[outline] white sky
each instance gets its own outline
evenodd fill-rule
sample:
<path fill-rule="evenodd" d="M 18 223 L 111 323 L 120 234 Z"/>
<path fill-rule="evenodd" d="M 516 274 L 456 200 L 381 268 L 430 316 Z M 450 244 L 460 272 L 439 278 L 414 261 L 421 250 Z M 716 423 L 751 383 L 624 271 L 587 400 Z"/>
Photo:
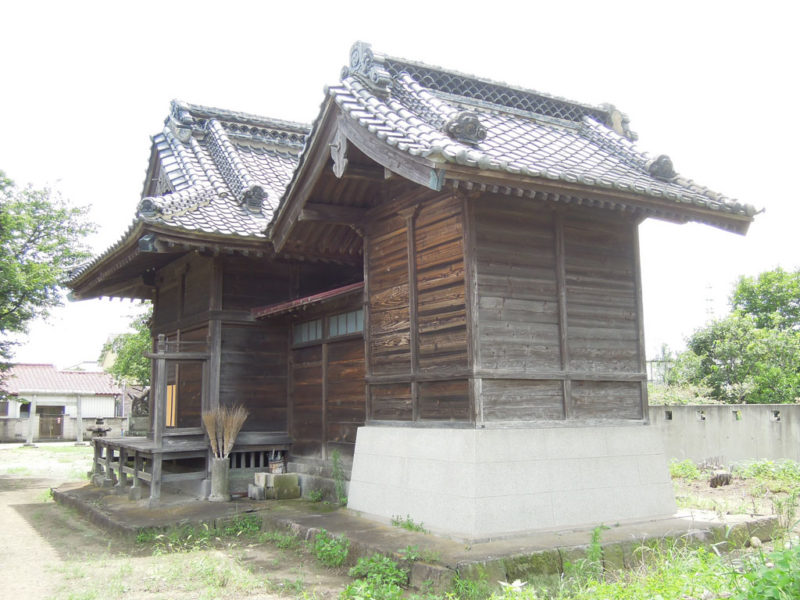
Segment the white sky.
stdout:
<path fill-rule="evenodd" d="M 710 316 L 725 314 L 727 297 L 739 274 L 753 274 L 778 266 L 800 268 L 798 175 L 800 132 L 797 115 L 800 5 L 790 2 L 658 2 L 427 2 L 269 2 L 225 1 L 51 2 L 11 0 L 0 13 L 0 167 L 19 184 L 55 187 L 76 204 L 92 204 L 91 218 L 101 227 L 90 243 L 98 253 L 120 238 L 131 222 L 144 179 L 152 135 L 160 130 L 172 99 L 309 123 L 317 116 L 325 84 L 335 82 L 355 40 L 369 41 L 375 50 L 594 104 L 610 102 L 628 114 L 642 150 L 670 155 L 678 172 L 729 196 L 764 209 L 745 238 L 704 226 L 647 222 L 640 228 L 647 346 L 651 356 L 664 342 L 675 348 Z M 32 327 L 27 342 L 16 350 L 18 362 L 51 362 L 61 367 L 96 358 L 107 336 L 123 331 L 137 305 L 107 300 L 73 303 Z"/>

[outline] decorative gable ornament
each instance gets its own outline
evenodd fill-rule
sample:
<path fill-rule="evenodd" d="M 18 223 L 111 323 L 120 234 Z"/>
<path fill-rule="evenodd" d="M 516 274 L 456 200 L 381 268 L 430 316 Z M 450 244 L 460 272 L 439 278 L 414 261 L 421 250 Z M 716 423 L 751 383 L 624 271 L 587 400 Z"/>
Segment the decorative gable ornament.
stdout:
<path fill-rule="evenodd" d="M 676 173 L 671 160 L 667 155 L 662 154 L 655 158 L 648 161 L 646 165 L 648 172 L 655 178 L 668 181 L 676 177 Z"/>
<path fill-rule="evenodd" d="M 461 111 L 447 121 L 443 127 L 443 131 L 450 137 L 460 142 L 471 145 L 477 145 L 486 138 L 487 131 L 480 121 L 476 112 L 472 111 Z"/>
<path fill-rule="evenodd" d="M 392 79 L 390 73 L 384 68 L 382 58 L 375 56 L 369 44 L 359 41 L 352 46 L 350 54 L 350 66 L 343 68 L 341 76 L 343 79 L 349 76 L 353 76 L 366 85 L 370 91 L 381 97 L 390 96 Z"/>

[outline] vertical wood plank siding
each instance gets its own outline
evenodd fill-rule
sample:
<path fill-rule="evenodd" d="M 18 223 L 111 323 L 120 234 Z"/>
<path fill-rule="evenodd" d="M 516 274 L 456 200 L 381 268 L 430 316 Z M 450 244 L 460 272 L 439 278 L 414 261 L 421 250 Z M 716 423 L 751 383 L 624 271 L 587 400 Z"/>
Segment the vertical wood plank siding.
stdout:
<path fill-rule="evenodd" d="M 250 414 L 243 427 L 244 431 L 285 431 L 287 427 L 286 389 L 287 383 L 287 336 L 286 327 L 279 323 L 257 324 L 237 324 L 223 323 L 221 327 L 221 363 L 219 393 L 220 404 L 229 406 L 241 403 L 247 407 Z"/>
<path fill-rule="evenodd" d="M 644 420 L 642 393 L 644 370 L 642 354 L 636 231 L 637 223 L 616 215 L 588 209 L 558 211 L 535 201 L 504 196 L 485 196 L 473 200 L 471 225 L 475 230 L 478 306 L 477 371 L 481 376 L 481 399 L 485 422 L 584 420 Z"/>
<path fill-rule="evenodd" d="M 406 220 L 399 215 L 393 214 L 372 223 L 368 234 L 369 278 L 369 345 L 369 374 L 409 373 L 411 369 L 409 293 Z"/>
<path fill-rule="evenodd" d="M 367 312 L 369 337 L 370 419 L 376 421 L 449 421 L 468 422 L 473 420 L 469 401 L 464 242 L 464 199 L 449 195 L 427 200 L 416 206 L 405 207 L 399 214 L 389 211 L 376 215 L 369 225 L 367 237 Z"/>

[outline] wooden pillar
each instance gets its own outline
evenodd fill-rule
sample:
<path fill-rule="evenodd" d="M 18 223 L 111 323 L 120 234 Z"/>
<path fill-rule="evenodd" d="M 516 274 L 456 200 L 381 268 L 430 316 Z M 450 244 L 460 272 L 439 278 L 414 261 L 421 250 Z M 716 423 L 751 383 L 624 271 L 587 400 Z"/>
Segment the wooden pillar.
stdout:
<path fill-rule="evenodd" d="M 119 449 L 118 464 L 118 475 L 116 487 L 118 492 L 124 492 L 127 486 L 127 475 L 124 470 L 127 460 L 127 451 L 122 445 Z"/>
<path fill-rule="evenodd" d="M 322 386 L 321 394 L 322 404 L 321 408 L 322 412 L 321 416 L 322 430 L 321 434 L 322 442 L 321 455 L 323 460 L 327 460 L 328 456 L 327 447 L 327 405 L 328 387 L 327 383 L 328 359 L 328 342 L 322 344 L 321 367 L 321 380 Z M 326 323 L 326 320 L 323 320 L 323 327 Z"/>
<path fill-rule="evenodd" d="M 167 376 L 166 359 L 160 356 L 166 352 L 166 343 L 164 334 L 159 334 L 158 338 L 156 351 L 157 357 L 155 363 L 154 393 L 153 414 L 153 440 L 156 447 L 161 447 L 165 424 L 167 389 Z"/>
<path fill-rule="evenodd" d="M 560 350 L 560 364 L 563 375 L 562 389 L 564 405 L 564 419 L 571 419 L 574 415 L 574 411 L 571 390 L 571 381 L 569 373 L 570 363 L 568 344 L 566 281 L 565 250 L 563 215 L 557 211 L 554 215 L 554 232 L 557 292 L 558 296 L 558 303 Z"/>
<path fill-rule="evenodd" d="M 157 452 L 152 455 L 152 467 L 150 489 L 150 503 L 155 504 L 159 503 L 161 492 L 162 462 L 162 457 L 161 453 Z"/>
<path fill-rule="evenodd" d="M 409 329 L 411 385 L 412 407 L 412 421 L 419 421 L 419 387 L 416 378 L 419 371 L 419 335 L 416 255 L 415 219 L 419 209 L 418 205 L 403 210 L 398 213 L 406 219 L 407 239 L 407 255 L 409 310 Z"/>
<path fill-rule="evenodd" d="M 113 447 L 106 443 L 105 444 L 105 466 L 104 464 L 105 476 L 103 482 L 103 487 L 111 487 L 113 484 L 113 458 L 114 452 Z"/>
<path fill-rule="evenodd" d="M 142 496 L 142 488 L 140 476 L 143 470 L 143 457 L 138 451 L 134 451 L 133 458 L 133 476 L 131 489 L 130 489 L 128 494 L 130 500 L 140 500 Z"/>
<path fill-rule="evenodd" d="M 636 299 L 639 370 L 644 375 L 641 385 L 641 408 L 643 421 L 649 424 L 649 409 L 648 392 L 646 370 L 646 352 L 643 313 L 642 282 L 641 273 L 638 224 L 633 224 L 633 231 L 634 276 Z"/>

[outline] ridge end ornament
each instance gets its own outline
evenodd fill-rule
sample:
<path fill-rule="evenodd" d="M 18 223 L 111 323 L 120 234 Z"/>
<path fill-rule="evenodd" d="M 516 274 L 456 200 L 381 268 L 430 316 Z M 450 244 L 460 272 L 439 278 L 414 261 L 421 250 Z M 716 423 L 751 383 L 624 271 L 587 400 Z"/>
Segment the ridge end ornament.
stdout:
<path fill-rule="evenodd" d="M 487 134 L 487 130 L 483 125 L 478 117 L 477 113 L 473 111 L 461 111 L 446 122 L 443 127 L 443 131 L 450 137 L 460 142 L 471 145 L 477 145 L 485 139 Z"/>

